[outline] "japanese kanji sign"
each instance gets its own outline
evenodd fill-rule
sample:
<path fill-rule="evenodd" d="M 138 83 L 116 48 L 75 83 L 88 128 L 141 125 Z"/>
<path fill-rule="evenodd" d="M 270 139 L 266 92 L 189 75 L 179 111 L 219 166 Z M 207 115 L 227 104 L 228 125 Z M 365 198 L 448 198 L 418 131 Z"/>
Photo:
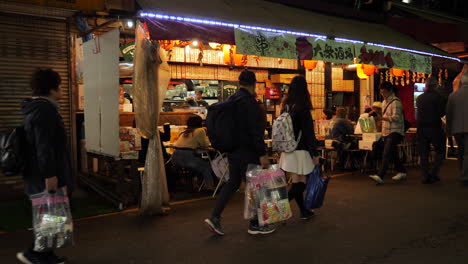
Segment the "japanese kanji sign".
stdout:
<path fill-rule="evenodd" d="M 327 39 L 308 37 L 301 37 L 296 35 L 253 30 L 239 29 L 235 29 L 235 39 L 238 53 L 252 55 L 281 58 L 308 60 L 320 60 L 338 63 L 353 64 L 355 57 L 360 64 L 371 64 L 379 67 L 388 68 L 395 68 L 409 70 L 416 72 L 431 73 L 432 61 L 431 57 L 398 50 L 390 49 L 379 46 L 357 43 L 341 42 L 333 40 Z"/>
<path fill-rule="evenodd" d="M 312 60 L 320 60 L 339 63 L 349 64 L 353 64 L 353 60 L 355 56 L 354 51 L 354 45 L 351 43 L 339 42 L 332 40 L 325 40 L 321 39 L 307 38 L 308 41 L 312 44 L 313 48 L 313 53 Z"/>
<path fill-rule="evenodd" d="M 235 29 L 235 36 L 237 48 L 237 52 L 241 54 L 253 55 L 280 58 L 295 59 L 298 57 L 295 43 L 297 37 L 289 34 L 282 34 L 263 31 L 255 31 L 243 29 Z"/>

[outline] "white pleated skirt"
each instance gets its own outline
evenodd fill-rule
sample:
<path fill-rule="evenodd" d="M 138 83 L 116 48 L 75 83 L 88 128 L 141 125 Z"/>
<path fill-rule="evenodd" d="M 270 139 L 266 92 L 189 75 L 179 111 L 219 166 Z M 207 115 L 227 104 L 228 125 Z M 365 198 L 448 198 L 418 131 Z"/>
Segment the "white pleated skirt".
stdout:
<path fill-rule="evenodd" d="M 306 175 L 311 173 L 315 167 L 312 159 L 309 152 L 304 150 L 297 150 L 290 153 L 282 153 L 280 158 L 279 165 L 282 170 L 300 175 Z"/>

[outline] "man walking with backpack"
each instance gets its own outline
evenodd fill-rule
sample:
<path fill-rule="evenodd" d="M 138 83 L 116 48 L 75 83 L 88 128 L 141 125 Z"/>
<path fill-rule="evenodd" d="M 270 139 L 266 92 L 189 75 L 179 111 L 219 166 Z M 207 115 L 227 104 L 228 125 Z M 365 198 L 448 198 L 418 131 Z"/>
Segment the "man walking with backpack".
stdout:
<path fill-rule="evenodd" d="M 393 85 L 389 82 L 383 82 L 380 86 L 380 92 L 384 99 L 383 103 L 382 130 L 382 136 L 384 139 L 384 147 L 381 167 L 377 175 L 371 175 L 370 178 L 380 184 L 384 184 L 383 179 L 388 169 L 390 162 L 394 163 L 397 174 L 392 179 L 396 181 L 404 180 L 406 177 L 406 170 L 401 159 L 400 159 L 398 151 L 398 145 L 403 141 L 405 133 L 405 124 L 402 104 L 399 98 L 394 94 Z"/>
<path fill-rule="evenodd" d="M 270 164 L 266 156 L 266 149 L 264 141 L 264 133 L 266 126 L 266 116 L 256 99 L 255 89 L 256 83 L 256 78 L 254 73 L 246 70 L 241 73 L 239 77 L 239 85 L 240 89 L 225 102 L 213 105 L 213 107 L 209 109 L 207 121 L 208 133 L 214 147 L 217 147 L 227 152 L 229 163 L 229 180 L 224 186 L 216 201 L 211 217 L 205 220 L 205 222 L 212 232 L 218 235 L 224 235 L 220 220 L 223 210 L 234 193 L 239 189 L 241 182 L 245 177 L 248 164 L 260 164 L 265 168 Z M 248 234 L 269 234 L 276 230 L 270 226 L 260 226 L 255 216 L 250 222 Z M 223 134 L 213 130 L 220 130 L 218 125 L 212 123 L 224 122 L 233 124 L 230 130 Z M 210 111 L 217 112 L 213 121 L 210 115 Z"/>
<path fill-rule="evenodd" d="M 23 122 L 25 134 L 24 142 L 25 166 L 23 175 L 26 195 L 31 195 L 41 193 L 45 191 L 53 192 L 62 187 L 67 187 L 67 191 L 69 196 L 73 190 L 74 184 L 71 172 L 71 168 L 66 133 L 63 120 L 58 110 L 58 101 L 61 96 L 60 85 L 61 79 L 58 73 L 50 69 L 36 71 L 33 75 L 31 82 L 33 97 L 25 100 L 22 105 L 22 109 L 24 116 Z M 17 257 L 22 263 L 31 264 L 54 264 L 65 263 L 65 258 L 56 256 L 53 251 L 39 252 L 34 251 L 34 245 L 23 252 L 18 253 Z"/>

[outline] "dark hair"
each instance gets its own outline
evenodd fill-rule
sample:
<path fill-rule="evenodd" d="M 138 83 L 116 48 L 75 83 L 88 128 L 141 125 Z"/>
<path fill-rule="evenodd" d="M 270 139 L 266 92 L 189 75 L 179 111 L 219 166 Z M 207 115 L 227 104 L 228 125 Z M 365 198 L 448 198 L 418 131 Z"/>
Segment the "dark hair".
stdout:
<path fill-rule="evenodd" d="M 307 85 L 306 79 L 302 76 L 297 76 L 293 78 L 293 79 L 290 85 L 288 93 L 284 101 L 283 110 L 288 106 L 290 112 L 297 112 L 305 110 L 312 110 L 312 104 L 310 99 L 310 95 L 308 90 Z"/>
<path fill-rule="evenodd" d="M 239 85 L 248 86 L 255 85 L 256 83 L 256 78 L 255 73 L 252 72 L 247 70 L 245 70 L 240 74 L 238 79 Z"/>
<path fill-rule="evenodd" d="M 393 84 L 387 81 L 386 81 L 382 83 L 379 88 L 382 89 L 389 91 L 393 91 L 392 92 L 394 91 L 394 87 Z"/>
<path fill-rule="evenodd" d="M 185 137 L 187 137 L 194 132 L 197 128 L 201 128 L 203 123 L 203 121 L 201 117 L 197 115 L 193 116 L 191 116 L 187 121 L 187 129 L 181 134 Z"/>
<path fill-rule="evenodd" d="M 327 121 L 328 120 L 331 120 L 333 118 L 334 112 L 330 109 L 324 109 L 323 112 L 326 116 Z"/>
<path fill-rule="evenodd" d="M 368 113 L 372 112 L 372 108 L 369 107 L 365 109 L 364 113 Z"/>
<path fill-rule="evenodd" d="M 196 94 L 200 94 L 203 95 L 203 91 L 202 90 L 198 90 L 197 92 L 196 90 Z"/>
<path fill-rule="evenodd" d="M 39 69 L 34 72 L 31 79 L 31 87 L 33 96 L 49 96 L 52 89 L 53 90 L 58 90 L 61 82 L 61 78 L 59 74 L 51 69 Z"/>
<path fill-rule="evenodd" d="M 337 110 L 336 114 L 338 118 L 346 118 L 347 114 L 347 109 L 344 107 L 339 107 Z"/>

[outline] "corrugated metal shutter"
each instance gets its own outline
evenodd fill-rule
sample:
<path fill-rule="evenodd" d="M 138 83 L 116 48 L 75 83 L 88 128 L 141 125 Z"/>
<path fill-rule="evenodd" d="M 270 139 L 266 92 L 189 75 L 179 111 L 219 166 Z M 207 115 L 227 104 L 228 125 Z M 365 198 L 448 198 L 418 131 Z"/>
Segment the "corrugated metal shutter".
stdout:
<path fill-rule="evenodd" d="M 31 75 L 36 68 L 51 68 L 59 73 L 62 79 L 61 89 L 63 97 L 60 101 L 60 110 L 65 122 L 67 132 L 70 133 L 71 119 L 71 97 L 69 77 L 69 57 L 68 26 L 65 20 L 56 19 L 0 12 L 0 132 L 12 129 L 20 125 L 23 117 L 20 108 L 20 104 L 23 99 L 31 96 L 31 92 L 29 83 Z"/>

